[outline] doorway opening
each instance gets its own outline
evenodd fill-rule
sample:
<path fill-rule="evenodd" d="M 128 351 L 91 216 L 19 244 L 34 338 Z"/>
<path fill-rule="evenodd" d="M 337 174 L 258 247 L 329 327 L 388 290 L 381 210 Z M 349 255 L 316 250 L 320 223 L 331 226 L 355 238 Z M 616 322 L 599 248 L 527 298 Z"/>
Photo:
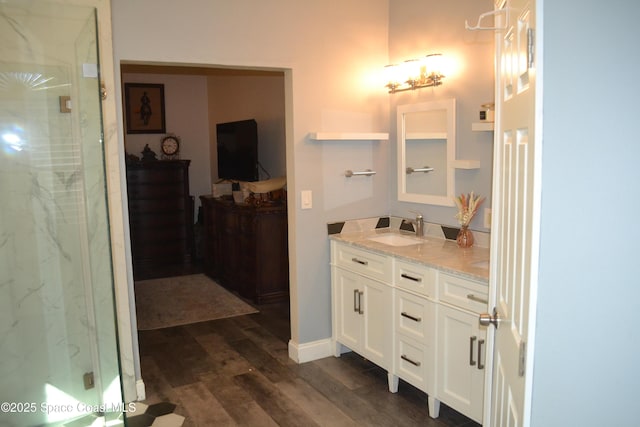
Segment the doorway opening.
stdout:
<path fill-rule="evenodd" d="M 154 191 L 145 184 L 142 190 L 128 189 L 133 269 L 135 282 L 166 277 L 200 274 L 222 281 L 210 268 L 206 259 L 207 247 L 202 196 L 210 197 L 214 191 L 212 186 L 219 182 L 216 133 L 216 124 L 251 119 L 257 122 L 258 142 L 259 180 L 268 180 L 287 176 L 286 165 L 285 70 L 229 68 L 162 63 L 122 63 L 120 69 L 123 88 L 128 84 L 162 85 L 165 120 L 163 132 L 145 133 L 141 132 L 127 133 L 127 107 L 123 89 L 124 141 L 127 163 L 142 162 L 143 152 L 152 150 L 158 160 L 188 161 L 186 176 L 190 201 L 183 208 L 190 211 L 188 225 L 192 240 L 183 253 L 169 250 L 167 244 L 153 242 L 149 234 L 175 235 L 176 230 L 164 225 L 159 231 L 143 235 L 143 243 L 136 242 L 135 226 L 146 220 L 132 217 L 137 202 L 130 199 L 135 191 Z M 286 294 L 279 293 L 274 297 L 260 298 L 258 294 L 244 300 L 261 310 L 273 314 L 279 323 L 278 330 L 283 335 L 284 328 L 290 334 L 288 263 L 289 256 L 285 253 L 285 265 Z M 177 136 L 179 143 L 179 155 L 168 158 L 163 154 L 161 144 L 166 136 Z M 284 205 L 284 243 L 286 249 L 288 222 L 285 196 L 281 201 Z M 167 173 L 159 173 L 161 183 L 167 181 Z M 228 256 L 231 251 L 223 247 L 220 256 Z M 140 341 L 141 354 L 145 353 L 145 340 Z M 237 270 L 246 271 L 242 264 L 237 264 Z M 184 171 L 170 173 L 183 176 Z M 239 289 L 229 289 L 237 295 Z M 238 256 L 246 254 L 240 249 Z M 156 219 L 160 214 L 152 214 Z"/>

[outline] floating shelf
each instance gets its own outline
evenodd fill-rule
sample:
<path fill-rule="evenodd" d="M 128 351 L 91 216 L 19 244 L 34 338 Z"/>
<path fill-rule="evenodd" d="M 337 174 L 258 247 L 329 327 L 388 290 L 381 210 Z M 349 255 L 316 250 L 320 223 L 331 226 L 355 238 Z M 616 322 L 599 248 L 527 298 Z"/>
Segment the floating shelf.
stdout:
<path fill-rule="evenodd" d="M 389 140 L 389 133 L 378 133 L 364 132 L 360 133 L 356 132 L 312 132 L 308 134 L 310 139 L 319 141 L 324 140 L 346 140 L 344 141 L 353 140 Z"/>
<path fill-rule="evenodd" d="M 480 161 L 478 160 L 454 160 L 451 164 L 453 168 L 458 169 L 479 169 L 480 167 Z"/>
<path fill-rule="evenodd" d="M 472 123 L 472 130 L 475 131 L 494 131 L 494 122 L 476 122 Z"/>

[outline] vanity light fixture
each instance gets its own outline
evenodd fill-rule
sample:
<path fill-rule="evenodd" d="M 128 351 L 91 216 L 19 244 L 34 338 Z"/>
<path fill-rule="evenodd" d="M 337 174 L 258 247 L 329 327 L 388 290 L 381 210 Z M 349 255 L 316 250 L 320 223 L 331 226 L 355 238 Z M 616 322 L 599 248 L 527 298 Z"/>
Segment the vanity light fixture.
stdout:
<path fill-rule="evenodd" d="M 421 59 L 414 59 L 405 61 L 400 64 L 388 65 L 385 67 L 386 77 L 386 86 L 390 93 L 394 93 L 428 87 L 433 87 L 441 85 L 444 76 L 441 71 L 442 54 L 430 54 Z"/>

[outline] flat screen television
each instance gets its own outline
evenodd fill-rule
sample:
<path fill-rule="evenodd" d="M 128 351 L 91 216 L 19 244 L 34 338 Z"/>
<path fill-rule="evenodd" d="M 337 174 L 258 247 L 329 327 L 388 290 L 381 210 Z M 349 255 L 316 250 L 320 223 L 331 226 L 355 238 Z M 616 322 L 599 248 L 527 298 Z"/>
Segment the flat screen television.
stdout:
<path fill-rule="evenodd" d="M 218 166 L 218 178 L 225 180 L 252 181 L 258 180 L 258 148 L 257 125 L 255 119 L 246 120 L 231 122 L 217 124 L 217 144 Z"/>

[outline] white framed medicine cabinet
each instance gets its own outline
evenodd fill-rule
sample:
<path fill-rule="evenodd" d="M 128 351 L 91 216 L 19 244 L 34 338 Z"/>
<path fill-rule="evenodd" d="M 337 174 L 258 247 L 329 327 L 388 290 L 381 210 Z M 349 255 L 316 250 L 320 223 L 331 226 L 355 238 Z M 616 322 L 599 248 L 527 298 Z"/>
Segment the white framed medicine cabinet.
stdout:
<path fill-rule="evenodd" d="M 398 200 L 410 202 L 446 206 L 454 206 L 456 139 L 456 107 L 455 98 L 397 106 L 397 150 Z"/>

